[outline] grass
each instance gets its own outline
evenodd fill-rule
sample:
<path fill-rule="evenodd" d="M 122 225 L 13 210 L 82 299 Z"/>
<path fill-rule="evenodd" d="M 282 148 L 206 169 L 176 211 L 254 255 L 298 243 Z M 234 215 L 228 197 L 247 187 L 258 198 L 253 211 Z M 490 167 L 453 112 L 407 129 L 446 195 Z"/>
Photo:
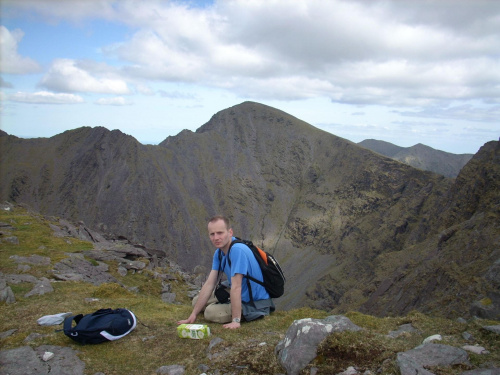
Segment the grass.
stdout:
<path fill-rule="evenodd" d="M 169 270 L 143 270 L 123 277 L 118 274 L 116 264 L 109 263 L 111 273 L 124 286 L 138 288 L 139 292 L 132 292 L 115 282 L 98 286 L 79 282 L 51 282 L 55 292 L 39 296 L 23 297 L 32 287 L 31 283 L 23 283 L 11 285 L 16 298 L 15 304 L 0 303 L 0 332 L 17 329 L 14 334 L 1 341 L 2 350 L 27 345 L 37 347 L 45 344 L 71 347 L 78 350 L 78 357 L 86 363 L 86 375 L 101 372 L 107 375 L 122 374 L 155 374 L 158 367 L 176 364 L 185 366 L 187 374 L 200 374 L 199 364 L 207 364 L 211 372 L 247 374 L 277 374 L 286 372 L 277 361 L 274 349 L 294 320 L 305 318 L 322 319 L 330 315 L 327 311 L 304 308 L 287 311 L 277 311 L 270 316 L 252 323 L 243 323 L 239 330 L 226 330 L 220 325 L 206 322 L 201 315 L 197 322 L 210 325 L 212 336 L 224 340 L 209 353 L 210 340 L 194 340 L 177 338 L 177 320 L 186 318 L 191 312 L 190 299 L 186 296 L 188 288 L 181 275 Z M 466 345 L 461 335 L 464 331 L 471 333 L 491 354 L 482 356 L 470 354 L 471 363 L 477 367 L 486 362 L 500 365 L 500 340 L 497 335 L 488 332 L 480 327 L 499 323 L 475 320 L 466 324 L 441 318 L 433 318 L 417 312 L 401 317 L 378 318 L 350 311 L 345 315 L 364 331 L 330 335 L 318 348 L 318 356 L 301 374 L 309 374 L 311 367 L 316 367 L 319 374 L 330 374 L 343 371 L 349 366 L 355 366 L 359 369 L 386 374 L 399 374 L 395 361 L 397 352 L 411 349 L 420 344 L 425 337 L 438 333 L 443 336 L 443 343 L 458 346 Z M 51 265 L 31 266 L 26 273 L 39 277 L 53 278 L 52 271 L 54 264 L 68 256 L 68 253 L 77 253 L 93 248 L 90 243 L 72 238 L 59 238 L 54 236 L 49 226 L 51 220 L 17 207 L 13 210 L 0 212 L 0 222 L 9 223 L 13 228 L 10 235 L 18 236 L 19 245 L 4 242 L 0 244 L 0 271 L 5 274 L 21 273 L 12 255 L 28 257 L 35 254 L 51 258 Z M 43 316 L 64 312 L 91 313 L 101 308 L 114 308 L 127 307 L 137 316 L 139 323 L 131 334 L 120 340 L 103 344 L 83 346 L 69 339 L 60 330 L 62 326 L 43 327 L 37 324 L 37 319 Z M 160 298 L 162 286 L 160 279 L 154 278 L 154 271 L 173 274 L 177 279 L 170 282 L 178 302 L 174 304 L 165 304 Z M 410 323 L 417 330 L 394 339 L 386 337 L 389 332 L 406 323 Z M 463 368 L 433 369 L 436 374 L 453 374 L 467 370 Z M 28 343 L 23 340 L 32 333 L 40 333 L 39 337 Z"/>

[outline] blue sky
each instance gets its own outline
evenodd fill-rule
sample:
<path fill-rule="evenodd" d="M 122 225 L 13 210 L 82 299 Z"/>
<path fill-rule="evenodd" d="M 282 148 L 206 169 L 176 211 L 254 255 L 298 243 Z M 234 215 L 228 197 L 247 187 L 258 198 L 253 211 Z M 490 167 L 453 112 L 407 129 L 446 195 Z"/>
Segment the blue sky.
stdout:
<path fill-rule="evenodd" d="M 390 1 L 292 0 L 153 1 L 149 0 L 1 0 L 0 48 L 1 95 L 0 128 L 8 133 L 21 137 L 48 137 L 83 126 L 103 126 L 111 130 L 118 129 L 144 143 L 156 144 L 184 129 L 196 130 L 219 111 L 248 100 L 276 107 L 323 130 L 355 142 L 373 138 L 407 147 L 420 143 L 452 153 L 475 153 L 483 144 L 500 137 L 500 2 L 495 0 L 396 0 Z"/>

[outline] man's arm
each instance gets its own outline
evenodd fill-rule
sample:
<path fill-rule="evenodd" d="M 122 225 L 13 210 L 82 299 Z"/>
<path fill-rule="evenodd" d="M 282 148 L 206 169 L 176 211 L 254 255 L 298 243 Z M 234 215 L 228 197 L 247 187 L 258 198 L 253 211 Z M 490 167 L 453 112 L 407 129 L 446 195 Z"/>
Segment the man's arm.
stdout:
<path fill-rule="evenodd" d="M 217 281 L 218 275 L 218 271 L 212 269 L 207 280 L 203 286 L 199 294 L 198 299 L 189 318 L 185 320 L 181 320 L 176 323 L 178 324 L 190 324 L 195 322 L 198 314 L 202 311 L 209 299 L 215 287 Z"/>
<path fill-rule="evenodd" d="M 231 305 L 232 319 L 236 318 L 241 319 L 242 307 L 241 290 L 243 275 L 241 274 L 235 274 L 231 279 L 231 288 L 230 295 Z M 237 323 L 233 321 L 232 322 L 224 325 L 224 328 L 228 328 L 233 329 L 240 327 L 240 323 Z"/>

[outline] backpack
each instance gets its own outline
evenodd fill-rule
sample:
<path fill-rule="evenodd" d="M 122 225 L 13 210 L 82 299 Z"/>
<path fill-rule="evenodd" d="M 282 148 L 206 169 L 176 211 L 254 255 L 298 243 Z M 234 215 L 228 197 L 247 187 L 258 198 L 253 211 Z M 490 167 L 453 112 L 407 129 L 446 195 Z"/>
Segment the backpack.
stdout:
<path fill-rule="evenodd" d="M 263 278 L 263 282 L 247 274 L 246 276 L 250 297 L 253 303 L 253 296 L 252 296 L 250 280 L 263 286 L 266 290 L 271 298 L 280 298 L 284 293 L 284 286 L 286 279 L 280 266 L 274 256 L 269 253 L 264 251 L 256 246 L 250 241 L 241 239 L 236 237 L 236 240 L 232 241 L 227 253 L 227 257 L 230 267 L 231 265 L 231 261 L 229 256 L 231 248 L 235 243 L 241 243 L 250 248 L 258 262 L 262 272 Z"/>
<path fill-rule="evenodd" d="M 82 344 L 96 344 L 108 341 L 113 341 L 123 337 L 135 329 L 137 321 L 135 315 L 130 311 L 124 308 L 112 309 L 100 309 L 93 313 L 85 315 L 81 314 L 74 316 L 65 317 L 63 330 L 65 334 L 72 339 Z M 74 321 L 76 322 L 76 326 L 72 327 Z"/>

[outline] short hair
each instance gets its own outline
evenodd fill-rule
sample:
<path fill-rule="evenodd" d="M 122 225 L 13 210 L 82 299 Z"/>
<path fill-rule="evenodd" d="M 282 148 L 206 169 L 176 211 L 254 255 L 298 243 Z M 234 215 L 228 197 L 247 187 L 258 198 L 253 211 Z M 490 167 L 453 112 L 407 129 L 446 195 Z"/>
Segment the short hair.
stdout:
<path fill-rule="evenodd" d="M 220 220 L 224 221 L 225 224 L 227 229 L 231 228 L 230 227 L 230 223 L 229 219 L 225 216 L 221 215 L 216 215 L 211 218 L 208 223 L 213 223 Z"/>

